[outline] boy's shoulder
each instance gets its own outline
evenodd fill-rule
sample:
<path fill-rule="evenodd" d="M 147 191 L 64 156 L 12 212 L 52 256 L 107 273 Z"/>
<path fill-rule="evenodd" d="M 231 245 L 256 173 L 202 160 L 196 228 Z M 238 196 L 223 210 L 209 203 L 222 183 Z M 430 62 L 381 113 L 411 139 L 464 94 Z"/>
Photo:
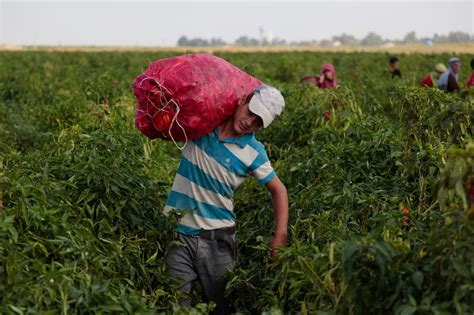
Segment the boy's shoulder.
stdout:
<path fill-rule="evenodd" d="M 248 144 L 250 146 L 254 149 L 258 151 L 259 153 L 261 152 L 265 152 L 265 147 L 263 143 L 258 140 L 255 136 L 254 134 L 249 141 Z"/>

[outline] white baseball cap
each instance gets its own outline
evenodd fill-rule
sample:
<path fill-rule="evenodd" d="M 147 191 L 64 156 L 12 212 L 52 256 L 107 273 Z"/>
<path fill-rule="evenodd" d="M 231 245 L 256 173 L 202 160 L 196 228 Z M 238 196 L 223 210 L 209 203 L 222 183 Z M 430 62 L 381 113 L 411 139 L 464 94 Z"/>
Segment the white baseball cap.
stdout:
<path fill-rule="evenodd" d="M 253 92 L 253 96 L 249 102 L 249 108 L 251 112 L 257 115 L 262 119 L 264 128 L 268 127 L 273 120 L 281 114 L 285 105 L 284 99 L 280 91 L 273 87 L 265 85 L 257 87 Z"/>

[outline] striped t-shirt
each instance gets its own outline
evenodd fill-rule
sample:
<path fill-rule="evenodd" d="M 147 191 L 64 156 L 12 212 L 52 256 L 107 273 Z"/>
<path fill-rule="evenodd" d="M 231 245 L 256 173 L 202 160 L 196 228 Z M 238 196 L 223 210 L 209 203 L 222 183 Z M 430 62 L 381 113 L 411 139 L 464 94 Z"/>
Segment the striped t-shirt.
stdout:
<path fill-rule="evenodd" d="M 255 176 L 259 183 L 266 184 L 276 175 L 271 165 L 265 150 L 263 144 L 256 140 L 254 134 L 247 134 L 237 138 L 219 139 L 219 127 L 212 132 L 198 139 L 189 142 L 183 151 L 179 167 L 169 196 L 164 209 L 165 214 L 173 209 L 190 211 L 181 218 L 177 228 L 178 232 L 189 235 L 196 235 L 202 230 L 208 230 L 235 226 L 236 217 L 233 208 L 233 191 L 250 175 Z"/>

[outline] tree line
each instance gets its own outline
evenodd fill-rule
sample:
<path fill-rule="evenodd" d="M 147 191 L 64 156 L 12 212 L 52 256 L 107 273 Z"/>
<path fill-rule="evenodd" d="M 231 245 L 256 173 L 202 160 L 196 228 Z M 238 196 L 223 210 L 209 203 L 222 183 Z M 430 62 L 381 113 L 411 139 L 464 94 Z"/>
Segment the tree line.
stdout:
<path fill-rule="evenodd" d="M 274 38 L 268 38 L 268 36 L 261 36 L 261 38 L 256 38 L 245 35 L 239 37 L 233 42 L 227 42 L 219 38 L 211 38 L 210 40 L 197 37 L 193 38 L 189 38 L 183 35 L 177 41 L 177 46 L 222 46 L 226 45 L 247 46 L 282 46 L 286 45 L 295 46 L 309 46 L 313 45 L 326 46 L 374 46 L 383 45 L 388 43 L 399 44 L 404 44 L 423 43 L 427 45 L 449 43 L 474 42 L 474 35 L 467 33 L 458 31 L 449 33 L 445 35 L 436 34 L 432 37 L 424 37 L 418 38 L 415 32 L 413 31 L 406 34 L 402 40 L 395 40 L 385 39 L 380 35 L 374 32 L 370 32 L 363 39 L 358 39 L 352 35 L 344 33 L 340 35 L 336 35 L 329 39 L 302 41 L 287 41 L 278 37 Z"/>

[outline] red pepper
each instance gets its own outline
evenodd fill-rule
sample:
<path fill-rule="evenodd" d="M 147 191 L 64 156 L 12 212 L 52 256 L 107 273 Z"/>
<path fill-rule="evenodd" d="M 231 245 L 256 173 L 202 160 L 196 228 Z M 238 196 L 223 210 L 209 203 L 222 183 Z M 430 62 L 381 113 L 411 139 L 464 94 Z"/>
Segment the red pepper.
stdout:
<path fill-rule="evenodd" d="M 323 117 L 327 120 L 330 119 L 331 111 L 329 110 L 325 110 L 323 113 Z"/>
<path fill-rule="evenodd" d="M 402 209 L 402 212 L 406 214 L 410 214 L 411 211 L 407 208 L 406 207 Z M 405 215 L 404 217 L 403 215 L 403 220 L 406 221 L 407 221 L 411 218 L 407 215 Z"/>

